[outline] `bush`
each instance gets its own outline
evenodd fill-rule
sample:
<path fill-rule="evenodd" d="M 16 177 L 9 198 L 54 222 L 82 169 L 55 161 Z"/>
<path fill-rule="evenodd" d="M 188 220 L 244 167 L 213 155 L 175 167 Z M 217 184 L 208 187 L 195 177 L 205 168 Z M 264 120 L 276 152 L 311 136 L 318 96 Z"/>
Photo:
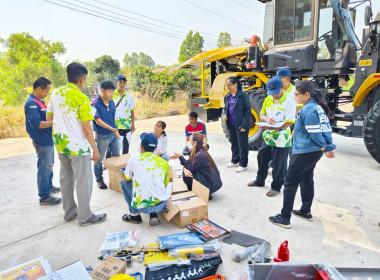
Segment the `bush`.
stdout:
<path fill-rule="evenodd" d="M 22 106 L 0 106 L 0 139 L 3 139 L 13 137 L 27 137 L 28 135 L 26 131 L 25 124 L 25 120 L 24 111 Z"/>

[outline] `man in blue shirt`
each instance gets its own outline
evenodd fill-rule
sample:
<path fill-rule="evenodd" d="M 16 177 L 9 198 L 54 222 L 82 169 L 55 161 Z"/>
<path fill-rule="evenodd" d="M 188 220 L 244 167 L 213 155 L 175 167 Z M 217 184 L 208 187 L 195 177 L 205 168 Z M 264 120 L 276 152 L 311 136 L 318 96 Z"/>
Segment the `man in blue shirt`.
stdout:
<path fill-rule="evenodd" d="M 93 101 L 92 106 L 94 110 L 94 115 L 93 128 L 95 132 L 95 139 L 100 156 L 99 161 L 94 164 L 94 171 L 97 184 L 100 189 L 107 189 L 107 185 L 104 183 L 103 176 L 102 161 L 105 157 L 107 150 L 109 150 L 112 157 L 120 155 L 120 146 L 119 142 L 120 136 L 115 121 L 116 108 L 112 99 L 114 94 L 115 88 L 114 84 L 110 81 L 106 81 L 101 84 L 101 95 Z"/>
<path fill-rule="evenodd" d="M 54 159 L 54 145 L 52 137 L 52 129 L 53 121 L 46 121 L 46 113 L 47 107 L 43 99 L 45 99 L 49 93 L 51 88 L 51 82 L 47 79 L 43 77 L 39 77 L 33 84 L 33 91 L 25 102 L 24 106 L 26 129 L 27 132 L 33 141 L 37 156 L 37 176 L 38 194 L 40 198 L 40 205 L 56 205 L 61 203 L 61 198 L 51 196 L 51 194 L 60 192 L 60 188 L 54 187 L 52 183 Z"/>

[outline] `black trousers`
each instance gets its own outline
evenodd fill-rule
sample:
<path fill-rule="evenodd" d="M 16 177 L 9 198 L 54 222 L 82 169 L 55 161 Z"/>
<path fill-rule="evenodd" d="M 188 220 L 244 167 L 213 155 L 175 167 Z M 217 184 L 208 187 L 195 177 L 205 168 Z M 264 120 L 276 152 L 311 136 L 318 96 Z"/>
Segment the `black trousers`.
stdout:
<path fill-rule="evenodd" d="M 309 153 L 301 154 L 293 154 L 290 160 L 289 168 L 286 174 L 284 186 L 283 197 L 283 207 L 281 211 L 281 217 L 289 222 L 291 217 L 291 212 L 293 209 L 295 196 L 297 192 L 298 186 L 300 184 L 301 193 L 302 205 L 300 210 L 302 214 L 306 214 L 310 212 L 314 195 L 314 181 L 313 179 L 315 166 L 322 156 L 324 152 L 319 151 Z"/>
<path fill-rule="evenodd" d="M 247 167 L 248 161 L 249 148 L 248 143 L 248 130 L 244 131 L 246 132 L 241 132 L 236 126 L 230 125 L 228 129 L 229 133 L 229 141 L 231 144 L 232 159 L 231 160 L 232 163 L 239 163 L 239 166 L 243 167 Z"/>
<path fill-rule="evenodd" d="M 272 174 L 273 180 L 270 188 L 276 191 L 280 191 L 284 182 L 284 178 L 286 174 L 287 168 L 287 164 L 288 156 L 290 148 L 273 147 L 269 146 L 263 141 L 262 145 L 259 150 L 257 158 L 258 164 L 258 169 L 257 176 L 255 182 L 259 185 L 264 185 L 268 174 L 268 167 L 269 163 L 273 158 L 273 167 Z"/>
<path fill-rule="evenodd" d="M 129 143 L 127 139 L 127 133 L 128 133 L 132 130 L 126 129 L 118 129 L 119 133 L 121 136 L 123 140 L 122 141 L 122 154 L 128 154 L 129 152 Z"/>

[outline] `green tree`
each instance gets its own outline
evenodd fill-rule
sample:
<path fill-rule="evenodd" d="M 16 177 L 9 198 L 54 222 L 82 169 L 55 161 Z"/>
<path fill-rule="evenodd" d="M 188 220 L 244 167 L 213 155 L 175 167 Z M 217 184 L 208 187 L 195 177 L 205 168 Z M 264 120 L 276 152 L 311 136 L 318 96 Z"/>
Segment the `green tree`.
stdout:
<path fill-rule="evenodd" d="M 130 69 L 136 66 L 140 65 L 145 66 L 149 68 L 151 68 L 155 67 L 155 63 L 153 59 L 148 55 L 142 52 L 141 51 L 138 55 L 136 52 L 133 52 L 130 56 L 128 53 L 125 55 L 123 60 L 125 68 Z"/>
<path fill-rule="evenodd" d="M 131 86 L 133 90 L 144 91 L 149 82 L 153 79 L 153 75 L 154 75 L 151 69 L 145 66 L 139 65 L 132 68 L 130 73 L 129 76 L 128 82 L 130 86 Z"/>
<path fill-rule="evenodd" d="M 219 48 L 229 46 L 231 46 L 231 37 L 229 33 L 227 32 L 221 32 L 219 35 L 219 37 L 217 43 L 217 47 Z"/>
<path fill-rule="evenodd" d="M 65 81 L 65 70 L 58 60 L 58 56 L 64 54 L 66 50 L 64 46 L 61 42 L 53 42 L 45 40 L 44 38 L 36 39 L 28 33 L 16 33 L 10 35 L 8 39 L 1 39 L 0 42 L 6 51 L 0 53 L 0 95 L 5 104 L 14 105 L 21 104 L 30 92 L 32 84 L 38 77 L 43 76 L 51 80 L 54 86 L 61 86 Z"/>
<path fill-rule="evenodd" d="M 134 67 L 139 65 L 139 57 L 137 53 L 135 52 L 133 52 L 130 57 L 129 53 L 125 54 L 123 61 L 125 67 L 130 69 Z"/>
<path fill-rule="evenodd" d="M 193 34 L 193 31 L 190 31 L 187 36 L 185 40 L 182 43 L 180 49 L 178 61 L 181 63 L 187 60 L 193 56 L 193 54 L 202 50 L 204 41 L 203 37 L 197 32 Z"/>
<path fill-rule="evenodd" d="M 140 52 L 139 55 L 139 65 L 141 65 L 145 66 L 149 68 L 153 68 L 155 67 L 155 63 L 153 59 L 148 55 L 144 54 L 146 53 Z"/>
<path fill-rule="evenodd" d="M 100 57 L 95 59 L 94 62 L 88 62 L 84 64 L 88 67 L 89 72 L 88 79 L 89 84 L 98 83 L 100 83 L 106 80 L 114 80 L 116 77 L 120 72 L 120 64 L 118 60 L 114 59 L 110 56 L 108 55 L 104 55 Z"/>

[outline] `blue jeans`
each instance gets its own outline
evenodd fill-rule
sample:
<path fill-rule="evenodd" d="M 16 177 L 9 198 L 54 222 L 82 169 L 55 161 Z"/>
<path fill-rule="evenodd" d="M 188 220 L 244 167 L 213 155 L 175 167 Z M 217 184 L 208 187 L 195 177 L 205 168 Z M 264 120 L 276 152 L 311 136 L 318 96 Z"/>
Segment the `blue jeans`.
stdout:
<path fill-rule="evenodd" d="M 114 133 L 106 134 L 95 133 L 95 139 L 99 153 L 100 157 L 98 162 L 94 164 L 94 170 L 96 181 L 98 182 L 103 180 L 103 175 L 102 164 L 101 162 L 105 157 L 108 148 L 111 154 L 111 157 L 118 156 L 120 155 L 120 150 L 119 141 L 117 137 Z"/>
<path fill-rule="evenodd" d="M 169 161 L 169 156 L 170 158 L 169 154 L 165 153 L 166 154 L 161 155 L 161 158 L 167 161 Z"/>
<path fill-rule="evenodd" d="M 123 179 L 121 182 L 121 187 L 123 191 L 124 196 L 129 208 L 130 213 L 136 215 L 141 213 L 147 213 L 145 214 L 163 212 L 166 206 L 166 201 L 158 203 L 157 205 L 147 207 L 139 209 L 133 208 L 131 205 L 133 193 L 132 195 L 133 184 L 132 181 L 125 182 Z"/>
<path fill-rule="evenodd" d="M 40 202 L 50 196 L 50 190 L 52 187 L 53 172 L 54 158 L 54 146 L 41 146 L 33 141 L 33 144 L 35 148 L 37 156 L 37 176 L 38 194 L 40 198 Z"/>

